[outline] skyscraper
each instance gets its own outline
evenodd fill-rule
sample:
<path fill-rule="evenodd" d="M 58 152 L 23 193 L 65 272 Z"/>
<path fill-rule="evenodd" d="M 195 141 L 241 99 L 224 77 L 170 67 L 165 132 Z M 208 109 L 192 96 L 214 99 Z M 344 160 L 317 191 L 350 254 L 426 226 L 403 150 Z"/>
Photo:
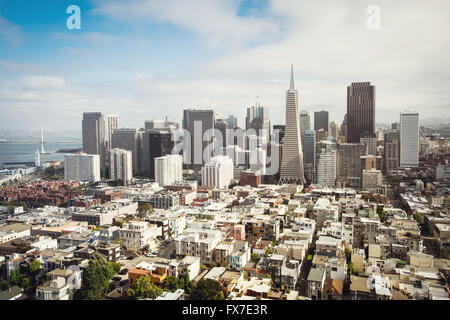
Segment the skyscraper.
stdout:
<path fill-rule="evenodd" d="M 305 110 L 301 110 L 300 113 L 300 126 L 301 134 L 303 135 L 305 131 L 310 130 L 311 121 L 309 112 Z"/>
<path fill-rule="evenodd" d="M 100 156 L 100 165 L 102 169 L 106 163 L 105 150 L 106 152 L 105 139 L 105 126 L 103 114 L 99 112 L 83 112 L 82 129 L 83 152 L 87 154 L 96 154 Z"/>
<path fill-rule="evenodd" d="M 141 162 L 143 167 L 143 173 L 153 179 L 155 178 L 155 174 L 154 159 L 160 157 L 167 155 L 171 153 L 174 147 L 174 142 L 172 139 L 172 134 L 169 129 L 155 129 L 143 132 L 142 142 L 143 146 L 142 158 Z"/>
<path fill-rule="evenodd" d="M 185 160 L 190 167 L 195 170 L 200 170 L 203 164 L 209 160 L 213 152 L 213 148 L 209 149 L 205 152 L 205 150 L 212 142 L 214 138 L 213 134 L 205 135 L 206 131 L 210 132 L 210 129 L 214 129 L 215 119 L 215 115 L 213 110 L 196 110 L 188 109 L 184 110 L 183 123 L 183 128 L 189 132 L 190 138 L 186 136 L 184 140 L 185 146 L 185 151 L 187 154 Z M 206 158 L 204 160 L 204 153 Z"/>
<path fill-rule="evenodd" d="M 375 137 L 375 86 L 372 86 L 370 82 L 361 82 L 359 83 L 353 83 L 347 87 L 347 128 L 348 132 L 347 143 L 360 143 L 360 137 Z"/>
<path fill-rule="evenodd" d="M 400 167 L 417 167 L 419 164 L 419 113 L 415 112 L 402 112 L 400 115 Z"/>
<path fill-rule="evenodd" d="M 118 115 L 107 115 L 107 119 L 108 135 L 108 140 L 107 142 L 108 150 L 111 149 L 112 134 L 113 130 L 114 130 L 118 128 Z"/>
<path fill-rule="evenodd" d="M 329 115 L 328 111 L 317 111 L 319 112 L 314 112 L 314 130 L 318 130 L 322 129 L 328 132 L 329 120 Z"/>
<path fill-rule="evenodd" d="M 393 171 L 398 169 L 399 163 L 399 134 L 398 130 L 393 129 L 385 133 L 384 142 L 384 163 L 386 172 L 389 173 Z"/>
<path fill-rule="evenodd" d="M 337 180 L 336 185 L 340 187 L 355 187 L 359 188 L 361 184 L 361 157 L 365 155 L 365 145 L 361 143 L 357 144 L 342 143 L 337 146 L 337 151 L 338 151 L 336 164 L 337 170 Z"/>
<path fill-rule="evenodd" d="M 336 176 L 336 143 L 326 140 L 316 143 L 316 150 L 315 173 L 315 182 L 320 185 L 325 186 L 335 186 Z"/>
<path fill-rule="evenodd" d="M 115 129 L 112 136 L 111 148 L 117 148 L 131 151 L 132 155 L 133 169 L 133 173 L 136 175 L 140 174 L 141 168 L 142 166 L 140 162 L 141 146 L 141 138 L 137 129 L 123 128 Z"/>
<path fill-rule="evenodd" d="M 303 135 L 302 141 L 302 145 L 304 158 L 305 177 L 308 181 L 312 182 L 314 177 L 315 161 L 315 151 L 316 135 L 314 130 L 306 130 Z"/>
<path fill-rule="evenodd" d="M 338 139 L 339 135 L 339 125 L 335 122 L 331 122 L 329 125 L 330 128 L 329 135 L 335 138 L 336 139 Z"/>
<path fill-rule="evenodd" d="M 256 106 L 251 107 L 247 108 L 246 125 L 246 130 L 253 129 L 255 130 L 257 135 L 262 138 L 264 143 L 268 143 L 270 139 L 270 128 L 269 111 L 267 107 L 263 107 L 259 105 L 258 99 L 256 102 Z"/>
<path fill-rule="evenodd" d="M 110 155 L 110 179 L 114 181 L 121 181 L 125 187 L 127 185 L 130 183 L 133 176 L 132 153 L 130 150 L 118 149 L 119 148 L 114 148 L 109 151 Z"/>
<path fill-rule="evenodd" d="M 294 183 L 303 184 L 305 183 L 303 162 L 303 157 L 299 119 L 298 92 L 294 86 L 294 81 L 293 66 L 291 66 L 290 86 L 286 93 L 286 125 L 283 150 L 280 179 L 280 183 Z"/>

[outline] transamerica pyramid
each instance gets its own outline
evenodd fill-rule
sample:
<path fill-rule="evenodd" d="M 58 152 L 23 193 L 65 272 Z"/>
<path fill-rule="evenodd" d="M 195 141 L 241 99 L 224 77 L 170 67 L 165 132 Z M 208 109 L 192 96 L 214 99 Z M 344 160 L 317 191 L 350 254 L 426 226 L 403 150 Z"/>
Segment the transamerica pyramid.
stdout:
<path fill-rule="evenodd" d="M 301 139 L 301 134 L 299 122 L 298 91 L 294 87 L 293 65 L 291 65 L 291 71 L 290 84 L 289 88 L 286 92 L 286 122 L 284 140 L 282 151 L 282 159 L 280 179 L 279 184 L 299 184 L 303 185 L 305 181 L 304 175 L 303 158 Z"/>

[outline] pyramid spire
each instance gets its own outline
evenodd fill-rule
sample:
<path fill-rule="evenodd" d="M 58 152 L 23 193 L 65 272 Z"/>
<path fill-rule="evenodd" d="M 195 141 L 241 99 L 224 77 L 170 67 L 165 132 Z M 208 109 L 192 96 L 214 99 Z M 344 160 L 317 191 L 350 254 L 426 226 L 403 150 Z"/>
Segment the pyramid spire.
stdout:
<path fill-rule="evenodd" d="M 293 64 L 291 64 L 291 70 L 290 85 L 289 90 L 294 90 L 294 79 L 293 68 Z"/>

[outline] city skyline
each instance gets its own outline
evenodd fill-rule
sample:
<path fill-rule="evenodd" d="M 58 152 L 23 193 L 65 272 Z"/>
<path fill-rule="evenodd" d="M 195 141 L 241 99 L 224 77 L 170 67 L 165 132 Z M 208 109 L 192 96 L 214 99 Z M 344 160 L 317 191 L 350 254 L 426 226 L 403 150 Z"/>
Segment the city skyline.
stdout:
<path fill-rule="evenodd" d="M 342 122 L 346 109 L 346 87 L 353 82 L 371 81 L 377 88 L 377 123 L 398 122 L 400 112 L 406 109 L 436 117 L 444 113 L 448 105 L 448 69 L 445 59 L 450 48 L 438 28 L 449 24 L 445 17 L 449 4 L 441 0 L 436 7 L 417 2 L 409 3 L 406 13 L 403 4 L 381 1 L 381 30 L 369 30 L 366 24 L 368 3 L 310 4 L 274 0 L 259 2 L 250 1 L 210 2 L 204 6 L 196 2 L 190 4 L 193 13 L 202 10 L 208 18 L 205 22 L 197 21 L 182 2 L 172 1 L 163 6 L 153 1 L 133 1 L 125 7 L 118 1 L 81 1 L 81 30 L 67 30 L 66 25 L 68 0 L 56 4 L 45 1 L 27 5 L 28 12 L 19 3 L 0 3 L 0 95 L 0 112 L 7 115 L 0 120 L 1 129 L 33 128 L 43 125 L 60 130 L 76 130 L 83 112 L 96 111 L 119 115 L 122 127 L 141 127 L 144 120 L 160 118 L 162 108 L 169 119 L 181 123 L 181 110 L 189 108 L 212 109 L 226 117 L 231 114 L 237 117 L 239 126 L 244 128 L 245 110 L 253 105 L 255 96 L 261 97 L 261 104 L 269 108 L 272 125 L 283 124 L 284 72 L 291 63 L 296 65 L 297 83 L 302 99 L 302 109 L 311 112 L 326 110 L 330 112 L 330 121 Z M 426 49 L 407 50 L 409 44 L 417 38 L 424 38 Z M 235 32 L 245 26 L 245 32 Z M 39 15 L 30 14 L 35 8 Z M 393 68 L 402 71 L 392 74 Z M 415 23 L 419 14 L 421 23 Z M 213 26 L 204 28 L 205 23 Z"/>

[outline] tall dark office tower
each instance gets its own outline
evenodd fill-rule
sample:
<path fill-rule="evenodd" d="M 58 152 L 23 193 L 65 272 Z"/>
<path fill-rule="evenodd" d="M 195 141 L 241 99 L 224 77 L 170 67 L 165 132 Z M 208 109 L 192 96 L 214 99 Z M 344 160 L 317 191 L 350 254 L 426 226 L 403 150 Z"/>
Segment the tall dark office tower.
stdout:
<path fill-rule="evenodd" d="M 294 86 L 293 66 L 291 66 L 291 71 L 290 84 L 289 88 L 286 92 L 286 124 L 285 137 L 282 152 L 283 152 L 282 159 L 280 179 L 280 183 L 287 183 L 291 184 L 293 183 L 304 184 L 305 182 L 304 174 L 303 155 L 299 119 L 298 92 Z"/>
<path fill-rule="evenodd" d="M 399 134 L 398 130 L 393 129 L 385 133 L 384 140 L 384 163 L 386 172 L 389 173 L 393 171 L 398 169 L 399 165 Z"/>
<path fill-rule="evenodd" d="M 329 123 L 329 115 L 328 111 L 320 111 L 318 112 L 314 112 L 314 130 L 318 130 L 322 129 L 328 132 L 330 130 L 328 129 Z"/>
<path fill-rule="evenodd" d="M 305 178 L 310 182 L 312 182 L 314 178 L 315 162 L 316 139 L 316 135 L 314 130 L 306 130 L 303 135 L 302 140 L 302 146 L 304 158 Z"/>
<path fill-rule="evenodd" d="M 114 130 L 112 134 L 111 148 L 116 148 L 131 151 L 132 155 L 132 167 L 134 175 L 139 175 L 141 172 L 142 164 L 139 162 L 142 158 L 141 154 L 142 150 L 141 147 L 142 143 L 141 140 L 142 136 L 137 129 L 124 128 L 120 128 Z"/>
<path fill-rule="evenodd" d="M 105 124 L 103 115 L 99 112 L 83 112 L 82 129 L 83 152 L 87 154 L 96 154 L 100 155 L 100 165 L 102 169 L 106 167 L 106 159 L 105 155 L 106 151 L 105 136 Z"/>
<path fill-rule="evenodd" d="M 362 82 L 358 83 L 353 83 L 347 87 L 347 105 L 348 127 L 348 132 L 347 143 L 359 143 L 361 137 L 375 137 L 375 86 L 372 86 L 370 82 Z"/>
<path fill-rule="evenodd" d="M 228 124 L 229 125 L 229 129 L 236 129 L 238 126 L 238 122 L 237 124 L 238 118 L 233 115 L 229 115 L 227 119 L 225 120 Z"/>
<path fill-rule="evenodd" d="M 153 179 L 155 178 L 154 158 L 160 157 L 171 154 L 174 147 L 174 142 L 172 139 L 172 132 L 168 129 L 158 129 L 146 130 L 142 135 L 142 158 L 143 174 Z"/>
<path fill-rule="evenodd" d="M 190 134 L 190 139 L 185 139 L 185 146 L 187 154 L 188 167 L 193 169 L 199 171 L 205 162 L 208 162 L 212 154 L 212 148 L 206 152 L 206 159 L 203 157 L 205 150 L 212 142 L 214 138 L 213 134 L 205 135 L 205 132 L 210 129 L 214 129 L 215 119 L 215 115 L 213 110 L 196 110 L 188 109 L 184 110 L 183 123 L 183 129 L 187 130 Z"/>

